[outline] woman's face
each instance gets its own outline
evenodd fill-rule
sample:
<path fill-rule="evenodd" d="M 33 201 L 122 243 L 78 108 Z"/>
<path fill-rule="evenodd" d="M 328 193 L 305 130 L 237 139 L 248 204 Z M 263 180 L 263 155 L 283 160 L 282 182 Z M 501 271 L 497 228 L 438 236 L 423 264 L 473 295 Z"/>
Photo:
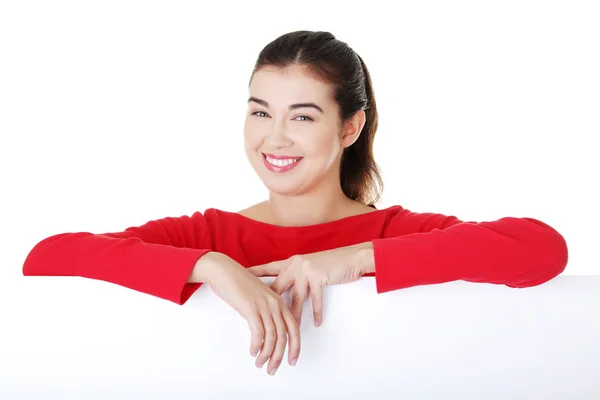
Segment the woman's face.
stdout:
<path fill-rule="evenodd" d="M 346 144 L 340 140 L 341 125 L 338 105 L 333 101 L 328 85 L 307 75 L 301 67 L 293 66 L 280 71 L 267 67 L 261 69 L 254 74 L 249 91 L 250 95 L 244 128 L 244 136 L 245 150 L 250 163 L 260 178 L 270 191 L 283 195 L 295 195 L 305 193 L 324 181 L 331 182 L 339 182 L 339 157 Z"/>

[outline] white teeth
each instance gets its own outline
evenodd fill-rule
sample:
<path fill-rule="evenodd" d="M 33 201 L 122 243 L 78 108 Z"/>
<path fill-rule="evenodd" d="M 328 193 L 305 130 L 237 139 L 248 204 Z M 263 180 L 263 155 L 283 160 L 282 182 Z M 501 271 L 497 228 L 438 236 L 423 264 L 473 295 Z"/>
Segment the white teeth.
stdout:
<path fill-rule="evenodd" d="M 276 166 L 281 167 L 287 166 L 294 163 L 298 161 L 300 159 L 288 159 L 284 160 L 269 158 L 271 157 L 266 156 L 267 161 L 271 164 Z"/>

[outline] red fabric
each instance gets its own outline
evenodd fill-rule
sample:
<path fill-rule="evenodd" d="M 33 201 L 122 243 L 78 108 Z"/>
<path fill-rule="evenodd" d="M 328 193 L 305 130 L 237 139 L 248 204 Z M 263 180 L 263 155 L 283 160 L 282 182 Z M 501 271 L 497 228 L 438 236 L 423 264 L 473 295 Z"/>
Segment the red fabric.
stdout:
<path fill-rule="evenodd" d="M 295 254 L 302 254 L 371 241 L 374 249 L 375 274 L 378 293 L 419 285 L 433 284 L 457 280 L 505 285 L 519 288 L 538 285 L 552 279 L 564 270 L 569 259 L 566 240 L 555 229 L 537 219 L 508 217 L 486 222 L 464 222 L 453 216 L 431 213 L 416 213 L 397 205 L 387 208 L 322 224 L 300 227 L 282 227 L 255 221 L 241 215 L 212 208 L 188 216 L 170 217 L 148 222 L 138 227 L 130 227 L 121 232 L 95 234 L 87 232 L 63 233 L 51 236 L 37 243 L 27 256 L 23 266 L 24 276 L 78 276 L 106 281 L 181 304 L 185 303 L 202 283 L 186 283 L 197 260 L 209 250 L 224 253 L 246 267 L 287 258 Z"/>

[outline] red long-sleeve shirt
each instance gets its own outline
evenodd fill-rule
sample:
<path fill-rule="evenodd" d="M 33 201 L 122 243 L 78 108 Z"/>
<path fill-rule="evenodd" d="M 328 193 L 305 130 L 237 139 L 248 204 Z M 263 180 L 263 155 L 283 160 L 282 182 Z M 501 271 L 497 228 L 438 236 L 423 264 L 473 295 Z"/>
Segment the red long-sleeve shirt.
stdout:
<path fill-rule="evenodd" d="M 210 250 L 224 253 L 246 267 L 284 259 L 296 254 L 303 254 L 372 241 L 374 250 L 375 274 L 377 293 L 415 286 L 461 280 L 505 285 L 518 288 L 539 285 L 555 277 L 565 269 L 568 261 L 568 249 L 564 237 L 547 224 L 532 218 L 505 217 L 494 221 L 464 222 L 455 217 L 434 213 L 416 213 L 399 206 L 392 207 L 321 224 L 299 227 L 284 227 L 263 223 L 238 214 L 212 208 L 187 216 L 163 218 L 117 232 L 98 234 L 83 232 L 57 234 L 41 240 L 28 254 L 23 266 L 24 276 L 78 276 L 106 281 L 181 304 L 185 303 L 202 283 L 186 283 L 197 260 Z"/>

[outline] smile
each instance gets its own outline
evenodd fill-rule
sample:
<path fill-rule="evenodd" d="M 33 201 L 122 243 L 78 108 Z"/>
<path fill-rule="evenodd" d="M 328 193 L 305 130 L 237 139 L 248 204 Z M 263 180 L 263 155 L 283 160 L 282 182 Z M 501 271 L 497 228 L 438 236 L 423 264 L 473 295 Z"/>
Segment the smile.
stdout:
<path fill-rule="evenodd" d="M 266 168 L 273 172 L 282 173 L 290 170 L 294 168 L 302 159 L 302 157 L 293 158 L 277 159 L 268 156 L 263 153 L 263 160 Z"/>

